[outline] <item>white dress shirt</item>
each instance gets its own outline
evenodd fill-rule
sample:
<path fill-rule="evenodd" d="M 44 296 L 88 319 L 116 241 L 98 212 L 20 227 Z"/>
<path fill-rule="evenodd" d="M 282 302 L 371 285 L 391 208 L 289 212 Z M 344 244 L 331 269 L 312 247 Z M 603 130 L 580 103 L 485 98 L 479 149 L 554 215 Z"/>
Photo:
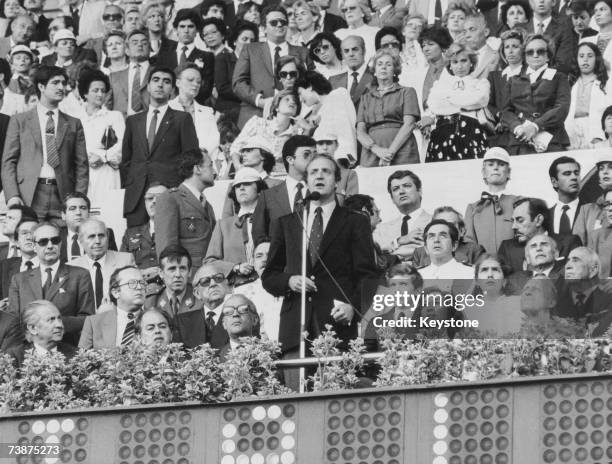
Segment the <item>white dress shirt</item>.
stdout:
<path fill-rule="evenodd" d="M 543 31 L 545 32 L 549 25 L 552 19 L 552 15 L 547 18 L 543 20 L 538 20 L 534 15 L 533 20 L 533 29 L 534 33 L 538 33 L 538 27 L 541 22 L 543 26 Z"/>
<path fill-rule="evenodd" d="M 44 287 L 45 281 L 46 283 L 47 276 L 46 272 L 47 268 L 51 268 L 51 273 L 52 281 L 54 281 L 59 267 L 60 265 L 60 261 L 58 260 L 57 262 L 52 265 L 45 265 L 41 263 L 39 268 L 41 274 L 42 284 Z"/>
<path fill-rule="evenodd" d="M 108 293 L 109 289 L 107 280 L 104 276 L 104 269 L 106 261 L 106 254 L 94 262 L 89 256 L 85 255 L 88 264 L 88 268 L 90 275 L 91 281 L 93 285 L 95 294 L 95 284 L 96 268 L 94 264 L 97 261 L 100 265 L 100 270 L 102 274 L 103 278 L 103 285 L 102 300 L 104 300 Z"/>
<path fill-rule="evenodd" d="M 280 54 L 280 58 L 289 54 L 289 45 L 286 41 L 282 43 L 278 44 L 268 41 L 266 42 L 269 48 L 270 52 L 271 60 L 274 68 L 274 59 L 277 47 L 280 47 L 279 56 Z"/>
<path fill-rule="evenodd" d="M 427 20 L 428 24 L 434 24 L 436 19 L 435 16 L 435 0 L 430 0 L 429 5 Z M 442 15 L 447 11 L 449 0 L 440 0 Z M 443 18 L 439 18 L 440 21 Z"/>
<path fill-rule="evenodd" d="M 19 271 L 22 272 L 27 270 L 26 262 L 29 261 L 32 263 L 32 268 L 35 268 L 40 266 L 39 260 L 37 256 L 35 256 L 30 259 L 26 258 L 27 257 L 22 256 Z M 46 273 L 45 275 L 45 280 L 46 278 Z M 44 281 L 43 279 L 43 283 L 44 285 Z"/>
<path fill-rule="evenodd" d="M 292 212 L 294 212 L 294 202 L 295 196 L 298 190 L 296 185 L 299 183 L 303 185 L 302 192 L 302 197 L 305 197 L 307 188 L 304 181 L 298 181 L 292 177 L 288 175 L 285 180 L 287 187 L 288 194 L 289 200 L 289 204 Z"/>
<path fill-rule="evenodd" d="M 569 207 L 566 212 L 569 219 L 570 229 L 573 226 L 576 215 L 579 202 L 579 198 L 577 198 L 571 202 L 566 204 L 559 202 L 559 201 L 555 203 L 555 209 L 553 229 L 555 233 L 559 233 L 561 216 L 563 212 L 563 206 L 567 205 Z"/>
<path fill-rule="evenodd" d="M 474 268 L 462 264 L 458 262 L 453 258 L 451 260 L 441 265 L 430 264 L 430 265 L 418 270 L 424 280 L 431 279 L 446 279 L 450 280 L 459 279 L 465 279 L 469 280 L 474 278 Z"/>
<path fill-rule="evenodd" d="M 153 117 L 153 113 L 155 110 L 159 111 L 157 118 L 157 123 L 155 132 L 157 133 L 166 112 L 169 106 L 170 105 L 166 104 L 156 108 L 150 105 L 147 113 L 146 126 L 147 135 L 148 135 L 148 131 Z"/>
<path fill-rule="evenodd" d="M 229 294 L 224 297 L 224 301 L 215 308 L 214 309 L 209 307 L 204 304 L 203 305 L 203 309 L 205 318 L 207 317 L 209 312 L 212 311 L 214 314 L 214 321 L 215 325 L 217 324 L 222 313 L 224 304 L 224 303 L 233 295 Z"/>
<path fill-rule="evenodd" d="M 56 178 L 54 169 L 49 165 L 48 160 L 46 134 L 46 128 L 48 117 L 47 112 L 52 110 L 53 114 L 52 116 L 54 123 L 54 134 L 57 138 L 58 119 L 59 113 L 59 109 L 51 109 L 46 107 L 39 103 L 37 106 L 37 111 L 41 134 L 43 154 L 43 161 L 39 176 L 39 177 L 52 179 Z"/>
<path fill-rule="evenodd" d="M 140 88 L 144 82 L 150 65 L 148 61 L 145 61 L 137 63 L 130 63 L 128 69 L 128 111 L 131 112 L 132 104 L 132 84 L 136 68 L 136 64 L 140 65 Z"/>

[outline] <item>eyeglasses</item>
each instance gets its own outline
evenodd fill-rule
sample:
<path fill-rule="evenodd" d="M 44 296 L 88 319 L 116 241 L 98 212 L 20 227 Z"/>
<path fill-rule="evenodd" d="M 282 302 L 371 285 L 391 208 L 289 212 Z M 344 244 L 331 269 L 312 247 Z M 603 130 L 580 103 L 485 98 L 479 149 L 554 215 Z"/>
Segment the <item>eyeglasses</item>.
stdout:
<path fill-rule="evenodd" d="M 546 55 L 547 53 L 547 49 L 545 48 L 540 48 L 536 49 L 529 49 L 525 50 L 526 57 L 527 56 L 533 56 Z"/>
<path fill-rule="evenodd" d="M 116 287 L 117 288 L 127 285 L 130 289 L 135 290 L 141 288 L 146 288 L 147 284 L 148 283 L 144 280 L 139 280 L 133 279 L 121 284 L 117 284 Z"/>
<path fill-rule="evenodd" d="M 279 76 L 281 79 L 285 79 L 289 78 L 294 79 L 298 77 L 298 72 L 296 71 L 281 71 L 279 72 Z"/>
<path fill-rule="evenodd" d="M 607 201 L 602 204 L 603 209 L 604 208 L 610 208 L 612 206 L 612 202 L 608 201 Z"/>
<path fill-rule="evenodd" d="M 268 21 L 268 25 L 272 26 L 273 27 L 284 27 L 288 25 L 288 23 L 286 20 L 280 19 L 275 19 Z"/>
<path fill-rule="evenodd" d="M 118 21 L 122 20 L 123 16 L 120 14 L 104 14 L 101 18 L 105 21 Z"/>
<path fill-rule="evenodd" d="M 250 309 L 248 305 L 244 304 L 246 305 L 235 306 L 237 307 L 229 306 L 224 306 L 223 310 L 222 311 L 223 316 L 233 316 L 236 312 L 240 315 L 248 314 Z"/>
<path fill-rule="evenodd" d="M 316 55 L 318 55 L 329 50 L 330 49 L 330 45 L 328 44 L 322 44 L 313 50 Z"/>
<path fill-rule="evenodd" d="M 205 277 L 200 279 L 197 284 L 198 286 L 205 287 L 209 286 L 212 280 L 216 283 L 222 283 L 226 279 L 224 275 L 222 273 L 218 273 L 211 276 Z"/>
<path fill-rule="evenodd" d="M 383 44 L 380 45 L 380 48 L 383 49 L 388 49 L 392 48 L 399 49 L 400 47 L 400 43 L 395 41 L 394 42 L 390 42 Z"/>
<path fill-rule="evenodd" d="M 42 247 L 46 247 L 49 243 L 50 242 L 54 245 L 58 245 L 61 243 L 61 239 L 58 235 L 53 237 L 46 238 L 42 238 L 36 241 L 37 244 Z"/>
<path fill-rule="evenodd" d="M 348 11 L 354 11 L 358 9 L 358 7 L 356 6 L 350 6 L 342 9 L 341 10 L 342 13 L 346 13 Z"/>

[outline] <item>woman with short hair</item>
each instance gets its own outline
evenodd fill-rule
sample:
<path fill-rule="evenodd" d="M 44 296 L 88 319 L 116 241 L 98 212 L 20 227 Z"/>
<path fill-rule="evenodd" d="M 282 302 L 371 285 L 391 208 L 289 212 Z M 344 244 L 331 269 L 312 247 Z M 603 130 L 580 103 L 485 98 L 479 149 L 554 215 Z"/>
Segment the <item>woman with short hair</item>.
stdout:
<path fill-rule="evenodd" d="M 344 73 L 346 69 L 342 62 L 341 43 L 339 39 L 331 32 L 318 32 L 310 42 L 309 48 L 311 58 L 315 64 L 315 70 L 328 79 L 332 76 Z"/>
<path fill-rule="evenodd" d="M 334 33 L 340 40 L 344 40 L 347 36 L 358 36 L 362 37 L 365 43 L 365 62 L 368 63 L 375 53 L 375 36 L 378 31 L 378 27 L 373 27 L 368 25 L 371 18 L 371 12 L 368 4 L 366 0 L 340 0 L 339 7 L 348 25 L 348 28 L 339 29 Z"/>

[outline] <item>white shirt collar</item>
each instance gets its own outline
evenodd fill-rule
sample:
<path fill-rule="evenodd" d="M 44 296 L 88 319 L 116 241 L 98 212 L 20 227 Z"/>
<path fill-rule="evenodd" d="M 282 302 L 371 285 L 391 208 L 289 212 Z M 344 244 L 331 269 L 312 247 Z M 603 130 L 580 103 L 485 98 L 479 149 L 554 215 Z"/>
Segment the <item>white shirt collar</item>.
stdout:
<path fill-rule="evenodd" d="M 563 203 L 559 201 L 558 200 L 555 204 L 561 214 L 563 206 L 567 205 L 569 207 L 568 211 L 574 211 L 577 209 L 579 202 L 579 198 L 576 198 L 576 199 L 568 203 Z"/>
<path fill-rule="evenodd" d="M 502 70 L 502 76 L 507 78 L 515 76 L 520 74 L 522 67 L 520 66 L 514 68 L 513 70 L 509 65 Z"/>
<path fill-rule="evenodd" d="M 186 56 L 189 56 L 196 47 L 195 45 L 195 41 L 189 44 L 177 43 L 177 54 L 179 57 L 182 53 L 184 47 L 187 47 L 186 53 L 185 51 Z"/>
<path fill-rule="evenodd" d="M 364 63 L 361 67 L 354 71 L 350 69 L 347 70 L 348 76 L 348 82 L 349 88 L 352 83 L 352 76 L 353 72 L 357 72 L 358 74 L 358 82 L 362 78 L 366 70 L 366 63 Z"/>
<path fill-rule="evenodd" d="M 53 113 L 53 117 L 57 124 L 57 121 L 59 111 L 58 108 L 54 109 L 51 109 L 46 107 L 39 103 L 37 105 L 37 111 L 39 115 L 40 118 L 45 118 L 45 121 L 48 116 L 47 113 L 50 111 L 54 112 Z"/>
<path fill-rule="evenodd" d="M 102 268 L 103 268 L 106 262 L 107 254 L 106 252 L 102 257 L 94 261 L 94 260 L 90 258 L 86 253 L 85 256 L 87 260 L 90 268 L 91 269 L 95 268 L 94 267 L 94 263 L 96 262 L 99 262 Z"/>
<path fill-rule="evenodd" d="M 246 214 L 250 214 L 254 213 L 255 207 L 255 205 L 254 205 L 250 207 L 241 207 L 239 211 L 238 216 L 240 217 Z"/>
<path fill-rule="evenodd" d="M 41 274 L 42 282 L 43 286 L 47 278 L 46 271 L 47 268 L 51 268 L 52 280 L 55 280 L 56 275 L 59 267 L 60 265 L 60 261 L 58 260 L 55 264 L 51 265 L 45 265 L 41 263 L 39 263 L 39 267 Z"/>
<path fill-rule="evenodd" d="M 274 56 L 276 49 L 276 47 L 280 47 L 280 55 L 283 56 L 288 54 L 289 47 L 288 42 L 285 41 L 279 44 L 274 43 L 269 41 L 266 41 L 270 50 L 272 57 Z"/>
<path fill-rule="evenodd" d="M 169 106 L 168 102 L 166 104 L 156 108 L 152 106 L 149 106 L 148 113 L 148 117 L 152 117 L 154 109 L 159 111 L 158 118 L 158 124 L 160 123 L 163 118 L 169 107 Z"/>
<path fill-rule="evenodd" d="M 295 195 L 297 191 L 297 184 L 301 182 L 304 187 L 302 189 L 302 195 L 305 196 L 306 194 L 306 183 L 303 181 L 298 181 L 291 176 L 287 175 L 286 180 L 285 180 L 287 188 L 289 199 L 289 203 L 293 211 L 293 203 Z"/>
<path fill-rule="evenodd" d="M 533 20 L 533 28 L 534 32 L 538 32 L 538 26 L 541 22 L 543 25 L 544 32 L 547 29 L 552 19 L 552 15 L 547 18 L 543 20 L 538 20 L 534 15 Z"/>
<path fill-rule="evenodd" d="M 40 266 L 39 260 L 37 256 L 32 257 L 34 258 L 29 259 L 22 255 L 21 259 L 20 270 L 20 271 L 27 270 L 26 262 L 29 261 L 32 263 L 32 268 L 35 268 Z"/>

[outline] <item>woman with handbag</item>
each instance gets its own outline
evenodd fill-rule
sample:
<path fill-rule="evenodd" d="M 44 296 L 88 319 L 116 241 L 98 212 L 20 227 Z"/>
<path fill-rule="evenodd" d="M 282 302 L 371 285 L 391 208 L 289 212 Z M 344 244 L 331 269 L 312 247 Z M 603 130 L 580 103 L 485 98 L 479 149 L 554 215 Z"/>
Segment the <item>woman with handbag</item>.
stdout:
<path fill-rule="evenodd" d="M 109 78 L 100 70 L 86 70 L 80 74 L 78 82 L 78 90 L 85 103 L 85 110 L 81 120 L 84 132 L 90 166 L 88 196 L 93 206 L 99 206 L 103 198 L 108 197 L 108 190 L 120 189 L 120 175 L 118 171 L 122 156 L 122 141 L 125 130 L 125 124 L 122 114 L 118 111 L 110 111 L 103 107 L 106 96 L 110 88 Z"/>

